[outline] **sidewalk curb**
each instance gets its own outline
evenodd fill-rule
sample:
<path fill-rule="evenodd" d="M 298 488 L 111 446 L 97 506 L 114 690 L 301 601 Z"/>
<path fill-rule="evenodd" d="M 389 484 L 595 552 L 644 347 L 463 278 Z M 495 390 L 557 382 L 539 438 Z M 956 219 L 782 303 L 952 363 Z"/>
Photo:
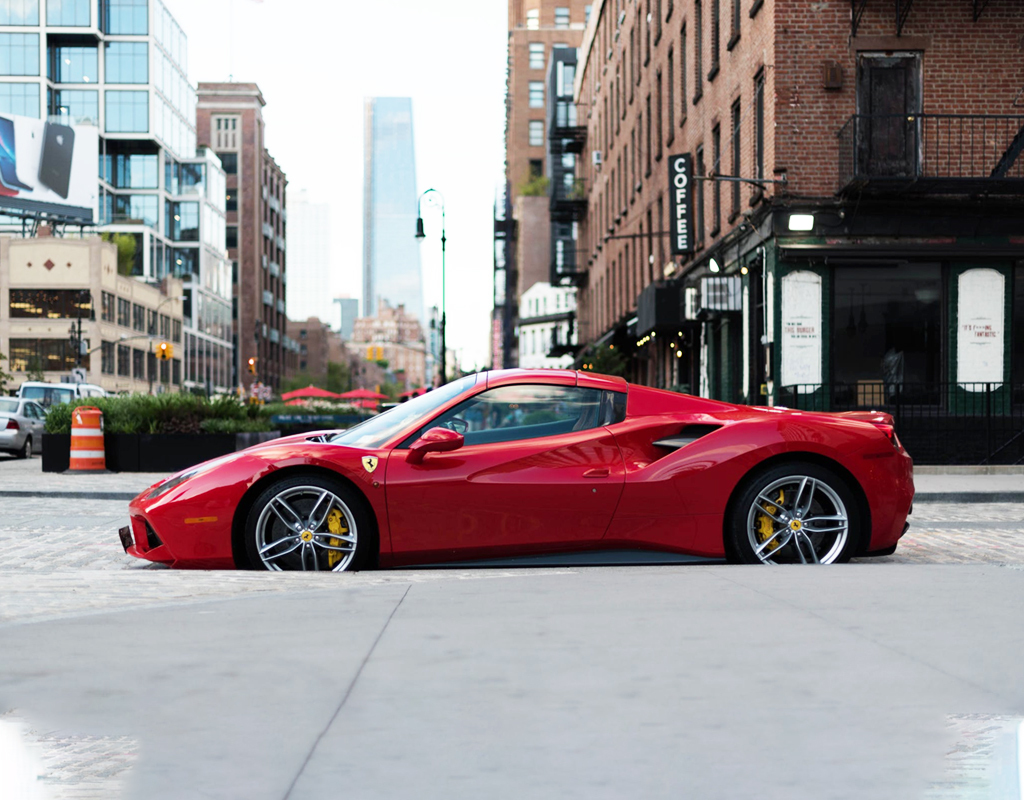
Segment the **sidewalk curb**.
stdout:
<path fill-rule="evenodd" d="M 77 491 L 51 491 L 47 492 L 27 490 L 0 490 L 0 497 L 17 498 L 47 498 L 119 501 L 130 501 L 139 493 L 121 492 L 99 492 Z"/>

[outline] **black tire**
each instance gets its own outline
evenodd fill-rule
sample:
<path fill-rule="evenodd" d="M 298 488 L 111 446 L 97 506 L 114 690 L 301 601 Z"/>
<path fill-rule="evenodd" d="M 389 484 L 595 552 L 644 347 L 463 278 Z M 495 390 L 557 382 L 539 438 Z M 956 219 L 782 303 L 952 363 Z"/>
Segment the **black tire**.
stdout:
<path fill-rule="evenodd" d="M 32 454 L 32 441 L 31 436 L 27 436 L 24 445 L 16 453 L 16 458 L 21 459 L 31 458 Z"/>
<path fill-rule="evenodd" d="M 348 485 L 322 475 L 296 475 L 271 483 L 257 498 L 245 521 L 245 547 L 250 564 L 255 570 L 287 571 L 291 570 L 354 571 L 372 566 L 377 552 L 378 540 L 375 520 L 364 497 Z"/>
<path fill-rule="evenodd" d="M 726 549 L 733 561 L 750 564 L 775 563 L 845 563 L 858 552 L 865 533 L 863 515 L 855 493 L 844 479 L 831 469 L 808 462 L 789 462 L 756 472 L 745 481 L 735 499 L 726 522 Z"/>

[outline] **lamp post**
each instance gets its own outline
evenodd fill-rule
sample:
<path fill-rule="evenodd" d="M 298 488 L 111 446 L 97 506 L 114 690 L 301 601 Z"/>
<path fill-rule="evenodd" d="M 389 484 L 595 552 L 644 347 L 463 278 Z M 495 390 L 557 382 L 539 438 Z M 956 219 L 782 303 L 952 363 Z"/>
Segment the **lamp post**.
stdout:
<path fill-rule="evenodd" d="M 447 384 L 446 348 L 445 328 L 446 324 L 445 301 L 445 257 L 446 245 L 445 222 L 445 211 L 443 195 L 437 189 L 429 188 L 420 195 L 417 205 L 417 211 L 416 238 L 422 240 L 425 236 L 423 220 L 421 211 L 423 198 L 430 194 L 436 195 L 440 204 L 442 220 L 441 231 L 442 263 L 442 286 L 440 332 L 440 385 Z"/>
<path fill-rule="evenodd" d="M 187 295 L 177 295 L 164 298 L 156 307 L 153 312 L 152 322 L 149 327 L 148 337 L 150 346 L 148 354 L 147 372 L 149 381 L 149 394 L 153 395 L 153 390 L 156 367 L 156 356 L 152 344 L 157 334 L 159 315 L 159 311 L 166 303 L 174 301 L 179 301 L 183 302 L 187 299 Z"/>

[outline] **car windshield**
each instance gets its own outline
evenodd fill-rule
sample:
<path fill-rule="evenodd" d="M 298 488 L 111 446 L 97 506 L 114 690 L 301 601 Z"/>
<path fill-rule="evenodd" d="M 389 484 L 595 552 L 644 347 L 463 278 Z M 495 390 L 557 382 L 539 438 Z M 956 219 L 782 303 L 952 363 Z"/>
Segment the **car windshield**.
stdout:
<path fill-rule="evenodd" d="M 426 393 L 401 404 L 331 438 L 329 443 L 359 447 L 370 448 L 379 447 L 403 429 L 419 426 L 442 406 L 475 384 L 479 375 L 473 374 Z"/>
<path fill-rule="evenodd" d="M 21 396 L 26 399 L 34 400 L 47 407 L 54 404 L 72 402 L 74 398 L 74 390 L 56 387 L 42 386 L 30 386 L 22 389 Z"/>
<path fill-rule="evenodd" d="M 0 413 L 16 413 L 18 409 L 19 401 L 14 399 L 8 399 L 0 399 Z"/>

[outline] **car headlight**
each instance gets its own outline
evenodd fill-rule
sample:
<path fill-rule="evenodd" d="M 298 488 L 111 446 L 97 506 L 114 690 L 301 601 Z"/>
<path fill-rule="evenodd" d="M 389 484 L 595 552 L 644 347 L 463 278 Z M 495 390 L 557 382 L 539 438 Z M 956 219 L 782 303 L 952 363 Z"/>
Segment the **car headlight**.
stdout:
<path fill-rule="evenodd" d="M 164 494 L 188 480 L 196 475 L 199 470 L 192 470 L 180 474 L 169 479 L 158 485 L 146 495 L 146 499 L 154 499 Z"/>

